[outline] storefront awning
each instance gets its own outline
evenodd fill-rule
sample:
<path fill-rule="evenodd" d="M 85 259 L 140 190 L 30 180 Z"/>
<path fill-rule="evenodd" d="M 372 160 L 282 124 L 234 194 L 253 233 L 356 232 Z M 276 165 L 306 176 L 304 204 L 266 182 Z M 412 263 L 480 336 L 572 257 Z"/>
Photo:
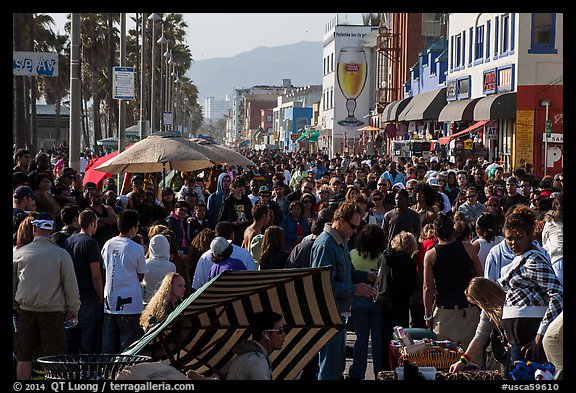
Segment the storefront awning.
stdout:
<path fill-rule="evenodd" d="M 481 99 L 476 103 L 474 110 L 474 120 L 478 121 L 481 120 L 508 119 L 514 119 L 516 116 L 516 92 L 512 92 L 510 93 L 505 93 L 488 96 Z"/>
<path fill-rule="evenodd" d="M 412 99 L 414 97 L 408 97 L 408 98 L 391 102 L 391 103 L 386 106 L 382 114 L 382 121 L 396 121 L 398 118 L 398 116 Z"/>
<path fill-rule="evenodd" d="M 461 131 L 446 137 L 439 138 L 439 140 L 438 140 L 440 144 L 449 144 L 451 140 L 468 134 L 478 129 L 483 126 L 487 123 L 491 121 L 492 120 L 484 120 L 478 122 L 467 128 Z"/>
<path fill-rule="evenodd" d="M 453 102 L 448 103 L 441 111 L 437 120 L 443 122 L 450 121 L 472 121 L 474 118 L 474 108 L 476 104 L 481 98 L 475 98 L 473 99 L 458 100 Z"/>
<path fill-rule="evenodd" d="M 432 120 L 438 120 L 438 117 L 441 111 L 446 105 L 446 88 L 442 88 L 440 89 L 419 94 L 415 96 L 398 116 L 398 121 Z"/>

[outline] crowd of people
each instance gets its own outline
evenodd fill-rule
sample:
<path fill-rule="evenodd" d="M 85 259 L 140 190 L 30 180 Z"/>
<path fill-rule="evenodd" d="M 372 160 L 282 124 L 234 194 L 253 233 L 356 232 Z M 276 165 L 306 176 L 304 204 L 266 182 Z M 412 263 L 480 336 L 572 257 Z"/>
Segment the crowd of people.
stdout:
<path fill-rule="evenodd" d="M 457 342 L 468 351 L 451 370 L 456 373 L 470 361 L 489 368 L 486 356 L 487 330 L 490 324 L 504 331 L 512 347 L 512 360 L 554 360 L 562 367 L 558 345 L 548 351 L 546 333 L 563 310 L 563 174 L 537 178 L 529 165 L 509 170 L 480 158 L 454 162 L 436 157 L 351 156 L 243 150 L 255 165 L 242 167 L 226 165 L 189 173 L 178 173 L 164 187 L 155 174 L 131 174 L 121 187 L 110 176 L 97 184 L 83 181 L 85 165 L 78 171 L 69 167 L 65 153 L 38 152 L 35 156 L 23 148 L 14 152 L 13 183 L 13 291 L 14 348 L 17 379 L 30 379 L 34 356 L 73 353 L 120 353 L 168 314 L 184 299 L 225 270 L 248 270 L 332 266 L 332 289 L 343 328 L 302 372 L 302 379 L 365 379 L 369 344 L 372 351 L 374 374 L 392 368 L 388 350 L 394 326 L 429 328 L 441 339 Z M 254 326 L 254 341 L 237 350 L 238 356 L 251 349 L 269 354 L 269 333 L 282 330 L 281 318 L 274 314 L 265 327 Z M 480 298 L 475 286 L 481 276 L 505 291 L 490 299 Z M 352 320 L 357 338 L 350 370 L 346 370 L 346 328 Z M 234 378 L 243 378 L 245 366 L 234 365 Z M 282 333 L 272 346 L 277 350 L 283 343 Z M 260 378 L 270 378 L 269 369 L 256 373 Z M 65 329 L 65 321 L 78 321 L 75 326 Z"/>

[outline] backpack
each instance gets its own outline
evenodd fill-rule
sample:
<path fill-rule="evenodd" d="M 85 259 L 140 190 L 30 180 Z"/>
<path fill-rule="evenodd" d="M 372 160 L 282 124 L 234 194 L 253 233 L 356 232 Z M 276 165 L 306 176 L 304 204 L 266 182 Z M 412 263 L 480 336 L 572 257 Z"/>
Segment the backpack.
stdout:
<path fill-rule="evenodd" d="M 13 246 L 16 246 L 17 232 L 21 222 L 28 216 L 28 214 L 22 210 L 21 210 L 13 214 Z"/>

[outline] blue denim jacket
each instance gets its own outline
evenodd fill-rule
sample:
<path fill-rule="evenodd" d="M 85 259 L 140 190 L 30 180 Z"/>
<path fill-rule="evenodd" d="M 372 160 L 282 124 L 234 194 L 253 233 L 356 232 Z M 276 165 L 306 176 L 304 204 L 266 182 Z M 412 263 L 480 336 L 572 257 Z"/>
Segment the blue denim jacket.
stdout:
<path fill-rule="evenodd" d="M 355 291 L 355 283 L 368 282 L 368 272 L 356 270 L 352 264 L 350 254 L 347 246 L 338 235 L 338 233 L 328 224 L 326 224 L 323 231 L 313 243 L 311 255 L 311 267 L 331 266 L 332 288 L 336 303 L 337 308 L 340 313 L 349 311 L 351 306 Z"/>

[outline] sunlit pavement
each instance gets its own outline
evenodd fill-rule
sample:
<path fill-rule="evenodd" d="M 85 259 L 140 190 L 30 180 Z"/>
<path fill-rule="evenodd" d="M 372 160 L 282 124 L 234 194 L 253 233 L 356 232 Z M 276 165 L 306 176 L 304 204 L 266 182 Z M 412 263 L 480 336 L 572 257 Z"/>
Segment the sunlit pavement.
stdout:
<path fill-rule="evenodd" d="M 350 364 L 352 363 L 352 351 L 356 338 L 355 333 L 348 331 L 346 340 L 347 352 L 346 350 L 347 356 L 345 375 L 346 373 L 347 375 Z M 375 380 L 375 378 L 373 370 L 372 361 L 371 348 L 369 343 L 368 353 L 367 370 L 366 368 L 365 380 Z"/>

